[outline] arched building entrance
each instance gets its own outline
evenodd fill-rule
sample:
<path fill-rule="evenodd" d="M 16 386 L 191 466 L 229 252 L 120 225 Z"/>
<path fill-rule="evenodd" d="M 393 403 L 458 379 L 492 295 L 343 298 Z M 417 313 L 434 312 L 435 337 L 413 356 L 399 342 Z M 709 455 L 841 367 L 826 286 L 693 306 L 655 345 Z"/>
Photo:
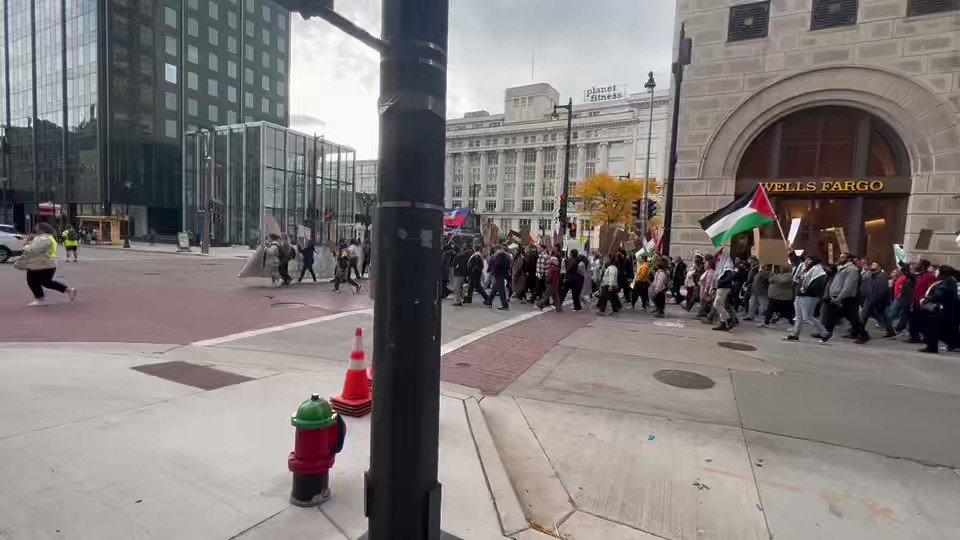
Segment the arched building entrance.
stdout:
<path fill-rule="evenodd" d="M 751 141 L 737 167 L 735 182 L 735 196 L 751 192 L 759 182 L 764 185 L 784 229 L 788 231 L 792 219 L 801 218 L 800 230 L 792 248 L 821 256 L 825 262 L 836 261 L 843 250 L 865 255 L 890 269 L 894 263 L 893 244 L 903 242 L 908 199 L 911 192 L 910 159 L 902 140 L 892 127 L 876 116 L 860 109 L 838 106 L 824 106 L 800 110 L 775 121 Z M 744 251 L 752 242 L 752 236 L 733 243 L 736 251 Z M 762 236 L 779 238 L 779 230 L 772 226 L 761 232 Z"/>

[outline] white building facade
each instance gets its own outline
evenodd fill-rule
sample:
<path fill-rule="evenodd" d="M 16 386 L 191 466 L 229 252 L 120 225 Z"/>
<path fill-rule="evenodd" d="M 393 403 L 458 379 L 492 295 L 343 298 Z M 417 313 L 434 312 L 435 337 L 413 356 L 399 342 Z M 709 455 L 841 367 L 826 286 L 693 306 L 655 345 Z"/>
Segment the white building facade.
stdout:
<path fill-rule="evenodd" d="M 356 165 L 357 172 L 356 185 L 356 193 L 364 193 L 377 194 L 379 182 L 378 171 L 378 160 L 374 159 L 357 160 Z"/>
<path fill-rule="evenodd" d="M 483 217 L 483 222 L 493 222 L 503 232 L 528 226 L 536 237 L 555 230 L 558 224 L 558 211 L 564 173 L 567 113 L 561 109 L 558 117 L 553 118 L 554 105 L 561 104 L 558 93 L 550 84 L 540 83 L 506 89 L 503 114 L 491 114 L 486 111 L 468 112 L 462 118 L 448 119 L 445 182 L 445 205 L 449 208 L 471 208 Z M 603 93 L 602 98 L 615 98 L 593 103 L 574 103 L 571 139 L 570 166 L 571 193 L 576 184 L 596 173 L 607 173 L 615 178 L 628 175 L 642 179 L 646 170 L 647 139 L 650 97 L 648 92 L 630 94 L 612 91 Z M 666 137 L 669 91 L 655 92 L 650 167 L 650 178 L 662 178 L 666 167 Z M 586 218 L 577 214 L 572 203 L 568 209 L 569 220 L 578 224 L 578 231 L 585 231 Z"/>

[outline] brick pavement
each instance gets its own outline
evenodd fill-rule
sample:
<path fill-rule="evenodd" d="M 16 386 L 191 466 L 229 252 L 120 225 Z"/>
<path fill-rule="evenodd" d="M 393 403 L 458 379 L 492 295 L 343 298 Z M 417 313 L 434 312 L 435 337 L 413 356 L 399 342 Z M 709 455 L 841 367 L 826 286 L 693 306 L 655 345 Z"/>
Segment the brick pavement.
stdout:
<path fill-rule="evenodd" d="M 444 356 L 441 361 L 441 380 L 480 389 L 487 394 L 499 393 L 551 350 L 556 344 L 575 331 L 589 324 L 596 317 L 589 309 L 578 313 L 569 310 L 562 313 L 551 312 L 519 323 L 483 337 Z"/>

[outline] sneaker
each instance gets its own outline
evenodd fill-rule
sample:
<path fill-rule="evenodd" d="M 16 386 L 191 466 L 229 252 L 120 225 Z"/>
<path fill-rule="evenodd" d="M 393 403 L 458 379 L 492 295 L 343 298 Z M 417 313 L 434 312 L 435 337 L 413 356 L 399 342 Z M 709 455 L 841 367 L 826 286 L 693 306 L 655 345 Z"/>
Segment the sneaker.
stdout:
<path fill-rule="evenodd" d="M 931 349 L 927 347 L 925 347 L 918 350 L 918 351 L 923 353 L 938 354 L 939 350 L 936 348 Z"/>
<path fill-rule="evenodd" d="M 746 322 L 753 321 L 754 319 L 754 317 L 744 317 L 742 320 Z"/>
<path fill-rule="evenodd" d="M 73 287 L 67 289 L 66 293 L 70 301 L 72 302 L 76 300 L 77 293 L 77 289 Z"/>
<path fill-rule="evenodd" d="M 759 328 L 769 328 L 769 325 L 765 323 L 761 323 L 756 326 Z"/>
<path fill-rule="evenodd" d="M 509 308 L 509 306 L 501 306 L 496 309 L 500 310 L 508 310 Z M 493 305 L 489 306 L 492 307 L 492 306 Z"/>
<path fill-rule="evenodd" d="M 783 341 L 798 341 L 799 338 L 796 336 L 792 335 L 788 335 L 780 339 Z"/>
<path fill-rule="evenodd" d="M 866 335 L 859 338 L 854 341 L 855 344 L 864 344 L 870 341 L 870 336 Z"/>
<path fill-rule="evenodd" d="M 459 307 L 463 305 L 462 303 L 453 303 L 452 306 L 456 306 Z"/>
<path fill-rule="evenodd" d="M 841 338 L 846 339 L 855 340 L 859 338 L 855 335 L 847 333 L 842 335 Z"/>
<path fill-rule="evenodd" d="M 891 333 L 887 333 L 883 336 L 881 337 L 884 339 L 890 339 L 895 338 L 897 337 L 897 333 L 893 332 Z"/>
<path fill-rule="evenodd" d="M 46 305 L 46 303 L 44 299 L 36 299 L 28 304 L 28 307 L 42 306 Z"/>
<path fill-rule="evenodd" d="M 655 318 L 665 318 L 665 314 L 661 313 L 657 313 L 656 315 L 655 313 Z"/>

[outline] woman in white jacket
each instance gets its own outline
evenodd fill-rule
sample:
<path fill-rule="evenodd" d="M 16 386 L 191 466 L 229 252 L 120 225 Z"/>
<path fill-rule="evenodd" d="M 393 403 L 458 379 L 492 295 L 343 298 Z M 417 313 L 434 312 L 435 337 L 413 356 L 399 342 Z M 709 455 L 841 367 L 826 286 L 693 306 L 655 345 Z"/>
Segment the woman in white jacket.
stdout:
<path fill-rule="evenodd" d="M 604 264 L 605 268 L 602 275 L 600 291 L 600 296 L 598 304 L 598 315 L 605 315 L 607 302 L 610 301 L 612 310 L 614 314 L 620 311 L 621 305 L 619 298 L 618 279 L 618 271 L 610 256 L 606 256 Z"/>
<path fill-rule="evenodd" d="M 15 268 L 26 271 L 27 284 L 34 296 L 34 300 L 28 306 L 40 306 L 45 305 L 45 299 L 44 288 L 58 291 L 67 295 L 71 301 L 75 300 L 77 292 L 76 288 L 68 287 L 54 279 L 57 268 L 56 260 L 57 252 L 57 243 L 55 239 L 55 232 L 51 226 L 43 223 L 37 225 L 35 234 L 25 246 L 23 255 L 15 262 Z"/>

